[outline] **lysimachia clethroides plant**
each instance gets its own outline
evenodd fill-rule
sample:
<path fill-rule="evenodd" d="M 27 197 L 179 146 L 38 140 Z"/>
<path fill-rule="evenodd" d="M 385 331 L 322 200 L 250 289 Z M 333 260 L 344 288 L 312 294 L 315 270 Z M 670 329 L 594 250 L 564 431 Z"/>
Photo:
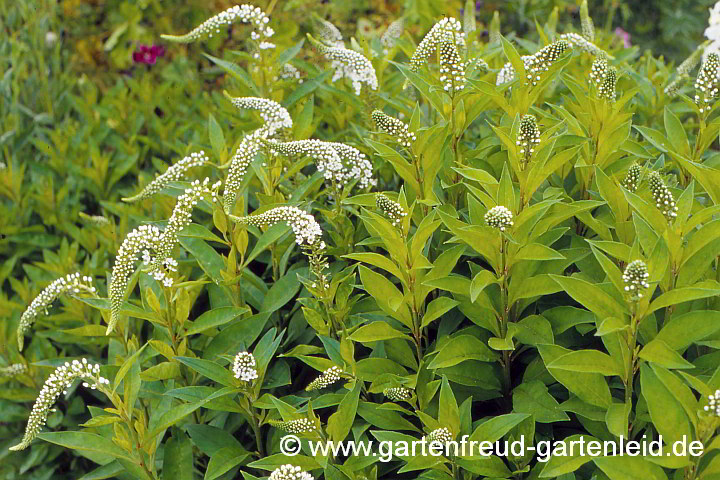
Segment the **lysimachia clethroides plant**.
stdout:
<path fill-rule="evenodd" d="M 525 38 L 503 36 L 501 18 L 467 0 L 462 14 L 441 17 L 410 2 L 402 18 L 386 18 L 381 29 L 335 26 L 321 11 L 291 13 L 309 34 L 292 29 L 282 3 L 232 6 L 184 34 L 161 37 L 190 55 L 232 44 L 232 55 L 204 54 L 224 91 L 208 96 L 208 135 L 197 134 L 153 180 L 123 190 L 122 202 L 104 198 L 105 221 L 93 221 L 97 231 L 112 225 L 119 238 L 115 250 L 61 263 L 79 273 L 37 275 L 48 261 L 26 266 L 33 283 L 15 281 L 24 312 L 10 320 L 16 338 L 0 349 L 0 380 L 28 417 L 24 430 L 11 426 L 13 455 L 75 455 L 44 445 L 45 441 L 80 453 L 67 460 L 93 470 L 82 478 L 314 480 L 376 480 L 407 475 L 441 480 L 508 479 L 712 480 L 720 475 L 720 161 L 717 153 L 719 56 L 703 46 L 673 73 L 660 59 L 621 46 L 607 30 L 596 29 L 585 0 L 580 5 L 580 31 L 562 31 L 559 9 Z M 570 442 L 621 442 L 656 443 L 659 455 L 562 454 Z M 448 448 L 463 438 L 474 442 L 523 441 L 526 446 L 556 445 L 544 458 L 538 450 L 479 456 Z M 377 452 L 379 442 L 433 442 L 443 447 L 439 455 Z M 313 449 L 311 442 L 374 442 L 374 455 L 354 455 Z M 700 450 L 673 450 L 678 441 L 699 442 Z M 475 21 L 485 15 L 490 26 L 487 38 Z M 286 455 L 287 437 L 298 445 L 297 456 Z M 683 82 L 699 64 L 695 82 Z M 74 393 L 77 379 L 88 389 Z"/>

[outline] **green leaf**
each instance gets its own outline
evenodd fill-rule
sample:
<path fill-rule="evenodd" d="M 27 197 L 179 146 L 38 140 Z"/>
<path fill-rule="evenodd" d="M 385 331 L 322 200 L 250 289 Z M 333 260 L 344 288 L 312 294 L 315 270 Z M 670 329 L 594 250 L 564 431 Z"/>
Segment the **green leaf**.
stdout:
<path fill-rule="evenodd" d="M 211 456 L 205 473 L 204 480 L 213 480 L 228 472 L 233 468 L 241 464 L 250 456 L 248 452 L 239 445 L 229 445 L 220 449 Z M 192 467 L 188 470 L 192 475 Z"/>
<path fill-rule="evenodd" d="M 500 439 L 512 430 L 516 425 L 531 416 L 525 413 L 512 413 L 493 417 L 479 425 L 470 436 L 470 441 L 482 442 L 487 441 L 493 443 Z"/>
<path fill-rule="evenodd" d="M 651 313 L 661 308 L 679 304 L 698 299 L 712 297 L 720 295 L 720 288 L 716 288 L 717 282 L 704 282 L 692 287 L 686 287 L 676 288 L 662 294 L 653 300 L 648 309 L 647 314 Z"/>
<path fill-rule="evenodd" d="M 688 157 L 690 156 L 690 145 L 682 123 L 674 113 L 666 105 L 664 112 L 664 123 L 668 138 L 674 150 Z"/>
<path fill-rule="evenodd" d="M 193 462 L 192 445 L 188 437 L 184 433 L 180 432 L 178 436 L 174 435 L 165 444 L 162 476 L 163 480 L 193 480 Z"/>
<path fill-rule="evenodd" d="M 64 431 L 60 432 L 47 432 L 38 434 L 39 439 L 70 449 L 105 454 L 116 458 L 134 462 L 134 460 L 128 452 L 116 445 L 109 439 L 93 433 L 72 431 Z"/>
<path fill-rule="evenodd" d="M 643 359 L 668 368 L 683 369 L 691 369 L 696 367 L 686 360 L 666 343 L 655 338 L 643 347 L 638 356 Z"/>
<path fill-rule="evenodd" d="M 621 304 L 608 294 L 598 287 L 590 283 L 575 277 L 566 277 L 555 275 L 550 275 L 552 279 L 558 283 L 572 298 L 583 305 L 601 318 L 614 317 L 623 318 L 627 311 L 627 307 Z"/>
<path fill-rule="evenodd" d="M 610 480 L 636 480 L 640 479 L 647 480 L 667 480 L 667 477 L 661 467 L 640 457 L 621 456 L 614 456 L 593 458 L 593 462 L 608 476 Z"/>
<path fill-rule="evenodd" d="M 441 425 L 445 425 L 456 436 L 460 431 L 460 415 L 457 403 L 454 395 L 448 381 L 447 377 L 443 376 L 440 391 L 438 411 L 438 421 Z"/>
<path fill-rule="evenodd" d="M 208 131 L 211 145 L 216 156 L 220 161 L 220 163 L 224 163 L 227 159 L 227 149 L 224 136 L 222 129 L 214 117 L 210 112 L 208 122 Z"/>
<path fill-rule="evenodd" d="M 486 287 L 490 285 L 499 282 L 497 278 L 491 271 L 487 270 L 480 270 L 473 278 L 470 287 L 470 297 L 472 302 L 474 303 L 478 296 Z"/>
<path fill-rule="evenodd" d="M 409 328 L 412 328 L 412 320 L 408 309 L 404 302 L 403 296 L 399 290 L 387 279 L 383 276 L 378 274 L 363 266 L 359 266 L 359 271 L 362 282 L 365 289 L 375 300 L 380 308 L 386 313 L 392 317 L 400 321 Z"/>
<path fill-rule="evenodd" d="M 235 307 L 229 306 L 227 307 L 221 307 L 206 311 L 202 314 L 190 324 L 188 329 L 184 332 L 184 336 L 194 335 L 205 331 L 209 329 L 221 326 L 250 311 L 249 307 Z"/>
<path fill-rule="evenodd" d="M 623 372 L 619 365 L 608 355 L 597 350 L 579 350 L 571 352 L 556 359 L 547 365 L 548 368 L 577 372 L 592 373 L 599 373 L 608 376 L 622 376 Z"/>
<path fill-rule="evenodd" d="M 428 305 L 422 319 L 421 327 L 423 328 L 442 316 L 460 303 L 448 297 L 441 296 L 431 301 Z"/>
<path fill-rule="evenodd" d="M 519 413 L 526 413 L 531 414 L 536 422 L 543 423 L 551 423 L 555 422 L 568 421 L 569 417 L 560 407 L 558 403 L 552 395 L 548 392 L 548 388 L 539 380 L 536 380 L 528 382 L 524 382 L 514 389 L 512 395 L 513 411 Z"/>
<path fill-rule="evenodd" d="M 692 437 L 689 419 L 682 406 L 675 396 L 657 376 L 647 363 L 640 366 L 640 375 L 642 394 L 655 427 L 662 436 L 667 444 L 680 440 L 684 437 L 688 439 Z"/>
<path fill-rule="evenodd" d="M 611 394 L 606 381 L 603 375 L 598 373 L 574 372 L 566 370 L 553 368 L 548 367 L 548 372 L 559 382 L 565 386 L 568 390 L 576 395 L 586 402 L 600 407 L 607 408 L 611 403 Z M 556 345 L 538 345 L 538 350 L 546 366 L 555 360 L 571 352 L 572 351 Z"/>
<path fill-rule="evenodd" d="M 219 66 L 233 77 L 239 81 L 249 89 L 250 89 L 254 96 L 262 97 L 262 95 L 250 76 L 243 68 L 238 65 L 205 53 L 202 53 L 207 59 Z"/>
<path fill-rule="evenodd" d="M 496 353 L 492 351 L 479 339 L 470 335 L 456 335 L 444 344 L 438 354 L 434 356 L 428 366 L 429 369 L 447 368 L 469 360 L 476 360 L 488 362 L 494 361 L 499 357 Z"/>
<path fill-rule="evenodd" d="M 592 460 L 592 457 L 580 455 L 580 448 L 571 448 L 571 445 L 575 445 L 578 443 L 572 443 L 583 441 L 586 445 L 590 441 L 597 441 L 594 437 L 586 435 L 573 435 L 561 440 L 563 446 L 558 445 L 557 451 L 566 454 L 560 454 L 552 455 L 543 468 L 539 476 L 541 478 L 560 478 L 564 475 L 575 471 L 582 466 Z M 549 453 L 542 452 L 536 451 L 538 458 L 546 459 Z"/>
<path fill-rule="evenodd" d="M 174 359 L 186 365 L 200 374 L 225 386 L 235 386 L 235 380 L 230 370 L 221 366 L 214 362 L 207 360 L 197 358 L 177 356 Z"/>
<path fill-rule="evenodd" d="M 670 320 L 662 328 L 655 338 L 655 339 L 663 342 L 672 349 L 678 351 L 683 351 L 692 344 L 695 343 L 712 335 L 720 330 L 720 311 L 711 310 L 697 310 L 679 315 L 673 315 Z"/>
<path fill-rule="evenodd" d="M 354 332 L 349 338 L 354 341 L 362 343 L 368 343 L 395 338 L 403 338 L 412 341 L 412 338 L 405 334 L 393 328 L 387 323 L 383 321 L 377 321 L 363 326 Z"/>
<path fill-rule="evenodd" d="M 156 437 L 170 427 L 175 425 L 187 416 L 205 404 L 210 399 L 203 399 L 197 402 L 182 404 L 172 408 L 159 417 L 157 420 L 151 419 L 150 426 L 154 427 L 146 434 L 144 443 L 147 445 L 155 441 Z"/>

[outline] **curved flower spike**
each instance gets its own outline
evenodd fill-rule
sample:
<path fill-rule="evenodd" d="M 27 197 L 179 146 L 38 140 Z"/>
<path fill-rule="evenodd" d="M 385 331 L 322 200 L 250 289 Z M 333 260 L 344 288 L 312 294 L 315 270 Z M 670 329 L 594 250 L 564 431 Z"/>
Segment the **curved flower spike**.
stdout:
<path fill-rule="evenodd" d="M 571 32 L 559 35 L 559 39 L 567 42 L 571 48 L 576 48 L 597 57 L 610 58 L 614 58 L 597 46 L 589 39 L 576 33 Z"/>
<path fill-rule="evenodd" d="M 170 182 L 182 180 L 186 172 L 193 167 L 204 165 L 209 159 L 202 150 L 198 153 L 193 152 L 175 164 L 171 166 L 163 173 L 159 175 L 151 182 L 139 193 L 131 197 L 122 198 L 123 201 L 130 203 L 139 201 L 153 196 L 167 186 Z"/>
<path fill-rule="evenodd" d="M 273 29 L 268 26 L 269 18 L 260 8 L 247 4 L 234 6 L 214 16 L 207 20 L 187 34 L 179 36 L 171 35 L 161 35 L 161 38 L 172 42 L 181 43 L 190 43 L 204 38 L 208 38 L 219 33 L 222 27 L 231 25 L 239 21 L 248 24 L 252 24 L 255 28 L 252 34 L 252 38 L 256 40 L 262 37 L 267 38 L 272 37 L 274 33 Z"/>
<path fill-rule="evenodd" d="M 411 399 L 413 394 L 413 391 L 405 387 L 391 387 L 383 390 L 383 395 L 393 401 L 407 401 Z"/>
<path fill-rule="evenodd" d="M 649 174 L 649 182 L 651 192 L 656 204 L 656 207 L 661 210 L 662 213 L 668 221 L 672 221 L 677 215 L 678 208 L 672 194 L 664 182 L 661 176 L 658 172 L 654 171 Z"/>
<path fill-rule="evenodd" d="M 401 37 L 404 31 L 404 19 L 400 18 L 392 22 L 388 27 L 381 37 L 380 41 L 384 48 L 384 52 L 386 55 L 388 51 L 395 46 L 397 39 Z"/>
<path fill-rule="evenodd" d="M 299 434 L 310 433 L 316 430 L 316 425 L 310 420 L 306 418 L 302 418 L 298 419 L 285 421 L 270 420 L 269 422 L 271 426 L 292 434 Z"/>
<path fill-rule="evenodd" d="M 332 61 L 331 67 L 335 69 L 335 73 L 332 79 L 333 82 L 342 78 L 348 78 L 351 82 L 356 95 L 360 94 L 363 84 L 365 84 L 373 90 L 377 90 L 378 86 L 378 82 L 375 70 L 371 62 L 364 56 L 356 51 L 338 47 L 331 47 L 327 46 L 315 39 L 309 34 L 306 35 L 312 45 L 327 58 Z"/>
<path fill-rule="evenodd" d="M 169 273 L 177 270 L 177 261 L 171 256 L 173 248 L 178 244 L 178 235 L 191 221 L 192 210 L 200 198 L 210 196 L 213 202 L 217 200 L 217 192 L 220 182 L 210 185 L 207 177 L 202 183 L 198 180 L 194 181 L 184 194 L 179 196 L 171 217 L 162 233 L 157 227 L 149 225 L 141 225 L 129 233 L 123 242 L 118 252 L 112 272 L 112 276 L 108 290 L 110 299 L 111 317 L 107 328 L 106 335 L 110 334 L 119 319 L 121 309 L 130 276 L 134 271 L 138 256 L 142 253 L 143 263 L 147 265 L 152 276 L 169 288 L 172 284 L 172 279 Z"/>
<path fill-rule="evenodd" d="M 34 405 L 27 424 L 25 435 L 20 443 L 10 448 L 13 452 L 27 448 L 45 424 L 55 402 L 61 393 L 65 395 L 75 379 L 80 378 L 87 381 L 82 386 L 94 389 L 109 384 L 109 380 L 99 375 L 100 368 L 99 364 L 91 364 L 84 358 L 80 361 L 74 360 L 58 367 L 46 381 Z"/>
<path fill-rule="evenodd" d="M 281 222 L 285 222 L 289 223 L 296 237 L 296 243 L 301 246 L 309 246 L 322 245 L 322 229 L 313 216 L 293 206 L 280 206 L 267 211 L 261 214 L 242 217 L 230 217 L 236 222 L 259 227 L 269 227 Z"/>
<path fill-rule="evenodd" d="M 78 272 L 57 279 L 48 286 L 34 299 L 21 316 L 17 331 L 18 350 L 22 351 L 24 344 L 24 335 L 26 331 L 30 329 L 36 318 L 41 314 L 47 314 L 47 310 L 57 297 L 64 294 L 95 293 L 95 289 L 92 285 L 92 278 L 88 276 L 83 276 Z"/>
<path fill-rule="evenodd" d="M 324 173 L 325 179 L 335 181 L 341 185 L 345 185 L 354 179 L 358 180 L 362 188 L 376 184 L 376 180 L 372 178 L 372 165 L 365 155 L 355 148 L 338 142 L 327 142 L 313 139 L 288 142 L 269 142 L 268 146 L 275 155 L 282 154 L 290 157 L 307 156 L 315 159 L 318 170 Z"/>
<path fill-rule="evenodd" d="M 409 131 L 409 126 L 400 120 L 386 114 L 379 110 L 374 110 L 371 114 L 372 119 L 380 130 L 396 138 L 396 140 L 404 147 L 409 148 L 412 142 L 416 140 L 416 135 Z"/>
<path fill-rule="evenodd" d="M 320 17 L 320 16 L 313 12 L 312 17 L 316 34 L 321 42 L 333 47 L 344 48 L 345 46 L 342 34 L 336 26 L 331 22 Z"/>
<path fill-rule="evenodd" d="M 636 260 L 629 263 L 626 267 L 623 273 L 622 278 L 625 285 L 624 290 L 632 294 L 633 297 L 642 298 L 644 293 L 649 287 L 648 278 L 649 280 L 649 274 L 647 266 L 642 260 Z"/>
<path fill-rule="evenodd" d="M 503 206 L 496 206 L 487 211 L 484 218 L 489 227 L 495 228 L 503 232 L 513 225 L 513 214 L 509 209 Z"/>
<path fill-rule="evenodd" d="M 264 129 L 267 136 L 272 136 L 279 130 L 293 127 L 293 123 L 288 111 L 278 103 L 272 100 L 258 97 L 231 97 L 224 91 L 225 96 L 230 100 L 233 105 L 239 109 L 257 110 L 265 122 L 262 128 Z"/>
<path fill-rule="evenodd" d="M 245 352 L 240 352 L 235 356 L 233 364 L 233 371 L 235 378 L 239 379 L 245 382 L 250 382 L 258 378 L 257 365 L 255 358 L 251 353 L 244 351 Z"/>
<path fill-rule="evenodd" d="M 294 466 L 290 464 L 286 464 L 279 467 L 274 470 L 270 475 L 268 480 L 314 480 L 314 477 L 307 472 L 302 470 L 302 468 L 298 466 Z"/>
<path fill-rule="evenodd" d="M 417 47 L 410 61 L 410 70 L 415 72 L 423 65 L 427 62 L 428 57 L 440 47 L 443 42 L 451 42 L 457 47 L 465 47 L 465 39 L 461 24 L 458 20 L 452 17 L 445 17 L 436 23 L 426 35 Z"/>
<path fill-rule="evenodd" d="M 586 39 L 590 41 L 594 41 L 595 36 L 594 23 L 592 19 L 589 14 L 589 12 L 587 0 L 583 0 L 580 7 L 580 14 L 581 26 L 583 35 Z"/>
<path fill-rule="evenodd" d="M 327 387 L 340 380 L 343 372 L 338 366 L 334 366 L 326 370 L 306 387 L 306 391 L 310 391 L 319 390 Z"/>
<path fill-rule="evenodd" d="M 632 192 L 636 192 L 639 185 L 640 179 L 642 172 L 642 168 L 638 163 L 633 163 L 629 168 L 625 178 L 622 183 L 625 188 Z"/>
<path fill-rule="evenodd" d="M 519 147 L 519 152 L 522 157 L 521 162 L 521 169 L 524 168 L 531 159 L 537 145 L 541 142 L 540 133 L 535 116 L 528 114 L 521 118 L 518 137 L 516 143 Z"/>
<path fill-rule="evenodd" d="M 714 52 L 709 54 L 701 67 L 696 79 L 695 86 L 696 91 L 695 98 L 695 102 L 698 106 L 701 113 L 711 110 L 711 104 L 720 94 L 720 55 Z"/>

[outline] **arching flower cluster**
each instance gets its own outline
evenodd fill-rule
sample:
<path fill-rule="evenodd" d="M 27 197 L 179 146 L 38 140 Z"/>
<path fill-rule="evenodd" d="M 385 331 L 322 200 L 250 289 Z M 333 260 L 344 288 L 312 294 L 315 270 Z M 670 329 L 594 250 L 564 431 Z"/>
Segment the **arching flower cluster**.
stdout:
<path fill-rule="evenodd" d="M 445 17 L 435 24 L 425 36 L 416 49 L 410 61 L 410 71 L 418 71 L 420 67 L 426 63 L 430 55 L 438 49 L 444 41 L 452 42 L 458 48 L 465 48 L 465 39 L 461 24 L 458 20 L 452 17 Z"/>
<path fill-rule="evenodd" d="M 531 159 L 536 147 L 540 142 L 540 133 L 535 116 L 529 114 L 522 116 L 520 123 L 518 136 L 516 144 L 519 148 L 519 153 L 521 157 L 521 168 L 524 168 Z"/>
<path fill-rule="evenodd" d="M 706 57 L 711 52 L 720 52 L 720 1 L 717 1 L 713 7 L 709 9 L 709 13 L 710 13 L 708 25 L 704 32 L 704 36 L 711 42 L 706 51 Z"/>
<path fill-rule="evenodd" d="M 513 225 L 513 214 L 508 208 L 499 205 L 492 208 L 486 212 L 484 219 L 488 226 L 495 228 L 503 232 Z"/>
<path fill-rule="evenodd" d="M 689 78 L 689 73 L 699 64 L 703 57 L 703 52 L 705 51 L 705 47 L 701 45 L 676 68 L 676 76 L 674 80 L 665 87 L 664 92 L 667 95 L 674 97 L 678 92 L 685 80 Z"/>
<path fill-rule="evenodd" d="M 629 263 L 626 267 L 623 273 L 622 278 L 625 285 L 624 289 L 638 298 L 642 298 L 645 290 L 649 288 L 649 282 L 648 284 L 649 274 L 647 266 L 642 260 L 636 260 Z"/>
<path fill-rule="evenodd" d="M 593 62 L 589 76 L 591 80 L 597 89 L 598 97 L 607 99 L 614 102 L 616 95 L 617 69 L 614 67 L 610 66 L 606 58 L 602 57 L 597 59 Z"/>
<path fill-rule="evenodd" d="M 411 399 L 413 394 L 412 390 L 405 387 L 391 387 L 383 390 L 383 395 L 393 401 L 406 401 Z"/>
<path fill-rule="evenodd" d="M 281 222 L 287 222 L 291 227 L 296 238 L 296 243 L 301 246 L 306 246 L 321 245 L 322 229 L 313 216 L 293 206 L 280 206 L 267 211 L 261 214 L 242 217 L 232 217 L 236 222 L 259 227 L 269 227 Z"/>
<path fill-rule="evenodd" d="M 305 418 L 286 421 L 277 421 L 273 420 L 269 421 L 270 425 L 274 427 L 292 434 L 299 434 L 310 433 L 316 430 L 316 426 L 313 422 L 306 418 Z"/>
<path fill-rule="evenodd" d="M 409 131 L 409 126 L 402 121 L 388 115 L 379 110 L 374 110 L 371 115 L 371 117 L 380 130 L 394 137 L 403 147 L 410 148 L 412 142 L 416 140 L 416 135 Z"/>
<path fill-rule="evenodd" d="M 235 356 L 232 369 L 235 377 L 245 382 L 250 382 L 258 378 L 257 365 L 255 358 L 251 353 L 244 351 L 245 352 L 240 352 Z"/>
<path fill-rule="evenodd" d="M 526 73 L 526 78 L 525 85 L 529 84 L 535 86 L 541 79 L 543 73 L 549 71 L 550 66 L 567 50 L 571 48 L 571 44 L 566 40 L 560 39 L 544 47 L 534 54 L 521 57 Z M 510 62 L 507 62 L 503 67 L 498 74 L 496 81 L 496 85 L 501 85 L 515 80 L 515 71 Z"/>
<path fill-rule="evenodd" d="M 285 63 L 282 68 L 282 69 L 279 73 L 279 78 L 286 80 L 297 80 L 299 84 L 303 84 L 303 78 L 302 80 L 301 72 L 293 65 L 289 63 Z M 276 75 L 275 79 L 277 80 L 278 78 Z"/>
<path fill-rule="evenodd" d="M 354 91 L 356 95 L 360 95 L 362 89 L 362 85 L 365 84 L 372 90 L 377 90 L 378 86 L 378 82 L 375 69 L 370 61 L 360 53 L 343 47 L 331 46 L 327 46 L 308 35 L 311 42 L 317 49 L 322 54 L 331 61 L 331 68 L 336 69 L 332 79 L 333 82 L 346 77 L 351 83 Z"/>
<path fill-rule="evenodd" d="M 123 198 L 123 201 L 130 202 L 135 202 L 149 198 L 159 192 L 171 182 L 182 180 L 186 172 L 192 168 L 203 165 L 210 160 L 205 154 L 203 150 L 192 153 L 170 167 L 163 173 L 159 175 L 151 182 L 138 194 L 128 198 Z"/>
<path fill-rule="evenodd" d="M 170 41 L 180 43 L 190 43 L 220 33 L 222 27 L 231 25 L 239 21 L 247 24 L 251 24 L 255 27 L 250 37 L 254 40 L 266 39 L 272 37 L 274 33 L 273 29 L 268 26 L 269 18 L 260 8 L 247 4 L 234 6 L 210 18 L 188 33 L 182 36 L 168 35 L 162 35 L 161 38 Z"/>
<path fill-rule="evenodd" d="M 25 364 L 20 363 L 16 363 L 5 367 L 0 367 L 0 378 L 7 377 L 12 377 L 23 374 L 27 372 L 27 368 Z"/>
<path fill-rule="evenodd" d="M 10 448 L 10 450 L 17 451 L 27 448 L 45 424 L 55 402 L 61 394 L 67 394 L 67 390 L 72 384 L 74 380 L 79 378 L 85 380 L 82 386 L 94 389 L 109 384 L 109 380 L 99 375 L 100 368 L 99 364 L 91 364 L 84 357 L 81 361 L 75 360 L 71 362 L 66 362 L 55 370 L 46 381 L 38 396 L 31 412 L 23 439 L 20 443 Z"/>
<path fill-rule="evenodd" d="M 230 101 L 238 108 L 257 110 L 265 122 L 261 127 L 244 137 L 230 161 L 230 166 L 223 194 L 223 203 L 224 211 L 229 214 L 235 204 L 237 195 L 244 177 L 250 164 L 260 151 L 264 141 L 272 137 L 284 129 L 292 128 L 293 123 L 288 111 L 277 102 L 267 99 L 256 97 L 230 97 Z"/>
<path fill-rule="evenodd" d="M 375 185 L 376 181 L 372 176 L 372 165 L 365 155 L 355 148 L 342 143 L 332 142 L 326 142 L 314 139 L 284 142 L 269 142 L 268 145 L 272 153 L 276 155 L 284 155 L 289 157 L 308 156 L 315 159 L 318 170 L 322 172 L 326 180 L 336 182 L 341 187 L 354 180 L 358 180 L 358 184 L 362 188 Z"/>
<path fill-rule="evenodd" d="M 92 278 L 88 276 L 83 276 L 78 272 L 56 279 L 49 285 L 36 297 L 33 300 L 21 316 L 17 331 L 18 350 L 22 350 L 24 345 L 24 335 L 26 331 L 30 329 L 35 320 L 39 315 L 43 314 L 47 315 L 47 310 L 57 297 L 64 294 L 74 294 L 85 293 L 92 294 L 96 291 L 92 284 Z"/>
<path fill-rule="evenodd" d="M 709 111 L 712 103 L 720 95 L 720 55 L 717 53 L 710 53 L 702 65 L 696 79 L 695 86 L 696 91 L 695 98 L 695 102 L 698 106 L 701 113 Z"/>
<path fill-rule="evenodd" d="M 293 123 L 288 111 L 278 103 L 272 100 L 258 97 L 230 97 L 231 103 L 239 109 L 243 109 L 256 110 L 264 121 L 264 125 L 260 128 L 266 130 L 268 136 L 272 136 L 281 129 L 288 129 L 293 127 Z"/>
<path fill-rule="evenodd" d="M 376 195 L 376 202 L 377 206 L 390 220 L 393 225 L 396 226 L 400 223 L 407 214 L 407 213 L 399 203 L 391 200 L 384 194 L 381 193 Z"/>
<path fill-rule="evenodd" d="M 93 226 L 98 227 L 106 227 L 111 225 L 110 220 L 106 217 L 99 215 L 88 215 L 83 212 L 79 212 L 79 217 L 86 223 Z"/>
<path fill-rule="evenodd" d="M 217 200 L 217 192 L 220 182 L 210 185 L 207 177 L 202 183 L 198 180 L 194 181 L 184 194 L 179 197 L 165 230 L 161 232 L 157 227 L 148 225 L 141 225 L 129 233 L 123 242 L 118 252 L 112 272 L 112 276 L 109 288 L 109 293 L 111 308 L 111 317 L 107 330 L 107 334 L 111 333 L 118 320 L 130 276 L 134 271 L 138 256 L 142 253 L 143 263 L 149 266 L 149 272 L 157 280 L 162 282 L 166 286 L 171 286 L 173 281 L 170 272 L 176 271 L 177 262 L 172 256 L 172 251 L 178 242 L 178 235 L 190 222 L 193 208 L 201 198 L 210 197 L 213 202 Z"/>
<path fill-rule="evenodd" d="M 333 384 L 341 379 L 342 371 L 339 367 L 333 366 L 326 370 L 306 387 L 306 391 L 310 391 L 319 390 L 327 387 Z"/>
<path fill-rule="evenodd" d="M 658 172 L 654 171 L 650 173 L 649 178 L 650 189 L 657 208 L 661 210 L 662 213 L 668 221 L 672 221 L 677 215 L 678 208 L 672 194 L 665 184 L 662 178 Z"/>
<path fill-rule="evenodd" d="M 629 168 L 625 178 L 622 183 L 624 187 L 628 190 L 632 192 L 636 191 L 639 185 L 641 177 L 642 172 L 642 168 L 638 163 L 633 163 Z"/>
<path fill-rule="evenodd" d="M 286 464 L 279 467 L 272 472 L 269 477 L 269 480 L 314 480 L 314 477 L 308 473 L 302 470 L 302 468 L 298 466 L 294 466 L 290 464 Z"/>

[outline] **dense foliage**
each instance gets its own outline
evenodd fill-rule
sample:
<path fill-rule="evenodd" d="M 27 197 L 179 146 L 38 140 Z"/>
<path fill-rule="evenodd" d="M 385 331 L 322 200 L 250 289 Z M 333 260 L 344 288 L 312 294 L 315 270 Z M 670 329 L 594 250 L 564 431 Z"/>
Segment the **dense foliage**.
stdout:
<path fill-rule="evenodd" d="M 515 36 L 479 2 L 441 2 L 409 1 L 404 12 L 383 6 L 352 28 L 323 20 L 330 12 L 345 20 L 373 2 L 303 9 L 307 1 L 269 2 L 266 9 L 217 2 L 220 14 L 208 20 L 194 14 L 180 24 L 164 16 L 148 31 L 142 12 L 160 12 L 159 2 L 110 2 L 108 11 L 129 19 L 103 41 L 113 67 L 127 70 L 116 80 L 83 53 L 89 39 L 66 32 L 79 43 L 72 58 L 55 37 L 18 26 L 55 20 L 3 4 L 5 23 L 17 33 L 0 44 L 11 60 L 2 82 L 1 254 L 0 393 L 0 475 L 4 478 L 230 479 L 239 478 L 370 480 L 393 477 L 430 479 L 512 478 L 707 479 L 720 477 L 720 205 L 720 156 L 717 149 L 720 56 L 698 51 L 677 70 L 637 47 L 627 48 L 610 29 L 594 28 L 583 2 L 574 25 L 561 9 L 527 25 Z M 308 441 L 452 439 L 479 441 L 525 438 L 525 442 L 664 438 L 663 456 L 554 456 L 545 463 L 532 452 L 499 456 L 311 455 Z M 289 432 L 302 438 L 302 453 L 291 458 L 280 453 L 280 439 Z M 702 456 L 670 452 L 673 442 L 703 442 Z M 65 9 L 91 24 L 83 2 L 63 2 Z M 539 12 L 552 2 L 534 2 Z"/>

